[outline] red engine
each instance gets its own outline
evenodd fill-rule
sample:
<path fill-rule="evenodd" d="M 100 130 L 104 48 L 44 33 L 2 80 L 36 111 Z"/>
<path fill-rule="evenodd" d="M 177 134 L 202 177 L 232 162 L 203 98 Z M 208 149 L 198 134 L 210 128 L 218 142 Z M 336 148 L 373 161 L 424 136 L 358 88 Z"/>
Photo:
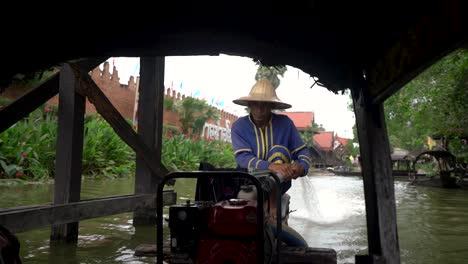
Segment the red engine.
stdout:
<path fill-rule="evenodd" d="M 229 200 L 221 201 L 213 206 L 210 210 L 210 217 L 208 226 L 212 233 L 216 235 L 223 236 L 248 237 L 255 237 L 257 229 L 257 201 L 253 200 L 235 199 L 231 199 Z"/>
<path fill-rule="evenodd" d="M 210 210 L 208 227 L 209 231 L 206 238 L 200 240 L 196 263 L 257 263 L 257 257 L 256 253 L 257 249 L 256 243 L 257 225 L 257 201 L 253 200 L 235 199 L 230 199 L 215 204 Z"/>
<path fill-rule="evenodd" d="M 177 223 L 170 224 L 171 232 L 172 254 L 178 254 L 177 260 L 181 260 L 181 254 L 185 255 L 184 259 L 191 259 L 198 263 L 230 263 L 234 264 L 249 263 L 258 263 L 257 250 L 257 201 L 253 200 L 235 199 L 220 201 L 207 209 L 206 204 L 202 207 L 198 206 L 198 209 L 193 209 L 197 205 L 187 206 L 177 206 L 171 207 L 171 214 Z M 190 214 L 182 218 L 191 221 L 181 221 L 181 217 L 177 217 L 186 213 Z M 200 213 L 206 210 L 210 211 L 206 213 Z M 172 263 L 177 263 L 174 258 Z"/>

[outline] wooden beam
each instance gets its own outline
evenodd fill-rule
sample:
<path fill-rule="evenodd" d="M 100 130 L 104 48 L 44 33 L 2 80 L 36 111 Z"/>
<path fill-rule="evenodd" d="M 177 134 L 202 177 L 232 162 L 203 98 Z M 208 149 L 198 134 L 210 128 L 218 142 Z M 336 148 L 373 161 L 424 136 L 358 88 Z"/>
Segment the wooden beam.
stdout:
<path fill-rule="evenodd" d="M 161 178 L 165 175 L 162 169 L 157 166 L 158 162 L 149 149 L 128 123 L 112 104 L 101 90 L 86 72 L 81 71 L 77 65 L 72 65 L 75 75 L 79 80 L 79 84 L 77 87 L 77 92 L 88 98 L 91 103 L 93 103 L 98 113 L 107 121 L 122 140 L 134 150 L 137 156 L 143 159 L 153 174 L 160 178 Z"/>
<path fill-rule="evenodd" d="M 164 96 L 165 91 L 164 84 L 164 75 L 165 57 L 144 57 L 140 59 L 140 83 L 138 87 L 138 134 L 142 140 L 149 148 L 156 161 L 156 167 L 162 168 L 161 158 Z M 153 174 L 143 159 L 137 158 L 136 162 L 135 185 L 135 194 L 156 193 L 158 183 L 160 182 L 160 178 Z M 133 225 L 156 224 L 156 208 L 152 209 L 144 209 L 135 211 Z"/>
<path fill-rule="evenodd" d="M 0 112 L 0 133 L 4 131 L 17 122 L 27 116 L 33 111 L 58 93 L 59 89 L 59 75 L 60 74 L 56 73 L 45 81 L 29 91 L 24 95 L 20 97 L 4 108 Z"/>
<path fill-rule="evenodd" d="M 365 69 L 373 103 L 381 103 L 414 78 L 428 67 L 447 54 L 460 46 L 467 40 L 468 30 L 468 25 L 464 6 L 464 1 L 448 1 L 438 0 L 424 6 L 424 15 L 419 17 L 395 42 L 392 46 L 377 56 L 378 60 L 368 63 Z"/>
<path fill-rule="evenodd" d="M 47 204 L 24 207 L 11 208 L 4 210 L 0 210 L 0 223 L 9 230 L 14 233 L 23 232 L 46 226 L 64 224 L 99 217 L 133 211 L 138 208 L 154 208 L 156 205 L 156 194 L 144 194 L 140 195 L 128 195 L 114 196 L 85 200 L 78 202 L 59 205 Z M 176 203 L 176 193 L 171 190 L 163 192 L 163 201 L 165 205 L 171 205 Z"/>
<path fill-rule="evenodd" d="M 59 73 L 55 73 L 45 81 L 32 89 L 1 110 L 0 111 L 0 133 L 7 129 L 14 124 L 31 113 L 40 106 L 45 103 L 59 92 Z M 94 59 L 85 59 L 75 62 L 86 71 L 90 71 L 99 65 L 101 62 L 106 60 L 106 58 L 98 58 Z"/>
<path fill-rule="evenodd" d="M 392 166 L 390 154 L 390 150 L 382 104 L 372 105 L 370 97 L 366 95 L 367 87 L 366 81 L 357 73 L 357 77 L 351 90 L 352 94 L 360 147 L 366 209 L 367 228 L 368 240 L 368 250 L 371 260 L 384 258 L 386 264 L 400 263 L 399 240 L 398 242 L 396 211 L 394 183 L 394 179 L 392 175 Z M 366 258 L 359 258 L 362 260 Z"/>
<path fill-rule="evenodd" d="M 86 105 L 86 98 L 76 92 L 77 81 L 71 68 L 68 64 L 64 64 L 60 72 L 59 104 L 58 115 L 58 125 L 56 155 L 54 195 L 54 204 L 63 204 L 80 201 L 81 185 L 82 159 L 83 145 L 84 117 Z M 53 225 L 51 235 L 51 240 L 61 240 L 69 242 L 76 242 L 78 238 L 78 222 L 54 226 Z"/>

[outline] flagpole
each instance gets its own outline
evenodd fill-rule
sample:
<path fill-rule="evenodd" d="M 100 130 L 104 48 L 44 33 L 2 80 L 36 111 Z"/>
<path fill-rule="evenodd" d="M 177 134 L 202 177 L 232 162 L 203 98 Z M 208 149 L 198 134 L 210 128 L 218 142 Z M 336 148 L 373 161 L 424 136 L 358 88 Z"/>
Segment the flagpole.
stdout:
<path fill-rule="evenodd" d="M 134 105 L 133 116 L 133 120 L 132 125 L 133 123 L 133 127 L 136 131 L 138 128 L 138 119 L 137 112 L 138 114 L 138 110 L 139 86 L 139 78 L 135 76 L 134 76 L 135 84 L 135 90 Z M 139 62 L 135 68 L 135 70 L 134 75 L 136 75 L 136 70 L 138 70 L 137 66 L 138 66 Z"/>

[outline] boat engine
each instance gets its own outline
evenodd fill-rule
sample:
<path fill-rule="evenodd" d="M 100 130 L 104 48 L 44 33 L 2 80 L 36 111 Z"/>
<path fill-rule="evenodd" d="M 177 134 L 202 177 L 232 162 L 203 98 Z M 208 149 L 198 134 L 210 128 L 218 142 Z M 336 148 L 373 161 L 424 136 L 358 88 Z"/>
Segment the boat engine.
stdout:
<path fill-rule="evenodd" d="M 188 201 L 183 204 L 173 205 L 169 207 L 170 250 L 169 263 L 225 263 L 234 264 L 257 263 L 265 259 L 271 259 L 274 245 L 277 241 L 271 230 L 267 226 L 267 217 L 270 212 L 268 191 L 271 180 L 267 180 L 270 176 L 254 176 L 239 172 L 216 172 L 211 173 L 205 172 L 191 173 L 180 173 L 172 174 L 172 177 L 213 178 L 225 180 L 229 176 L 249 177 L 258 180 L 256 184 L 233 186 L 235 198 L 225 193 L 226 181 L 218 188 L 213 188 L 214 185 L 204 186 L 214 191 L 208 196 L 196 196 L 196 201 Z M 158 233 L 158 248 L 163 244 Z M 162 205 L 158 204 L 158 212 L 162 212 Z M 160 198 L 163 191 L 161 186 L 159 192 Z M 257 199 L 261 199 L 262 203 L 257 203 Z M 162 225 L 158 225 L 158 230 L 162 229 Z M 206 198 L 214 200 L 206 202 Z M 258 187 L 262 192 L 257 193 Z M 209 194 L 203 190 L 202 194 Z"/>
<path fill-rule="evenodd" d="M 255 200 L 237 199 L 228 199 L 215 204 L 208 202 L 202 202 L 188 203 L 184 205 L 175 205 L 170 207 L 170 217 L 169 224 L 171 235 L 171 263 L 257 263 L 257 203 Z"/>
<path fill-rule="evenodd" d="M 207 232 L 205 237 L 202 237 L 199 242 L 199 248 L 197 256 L 197 263 L 257 263 L 257 249 L 256 245 L 257 227 L 257 202 L 253 200 L 235 199 L 230 199 L 215 204 L 210 210 L 208 225 L 209 233 Z"/>

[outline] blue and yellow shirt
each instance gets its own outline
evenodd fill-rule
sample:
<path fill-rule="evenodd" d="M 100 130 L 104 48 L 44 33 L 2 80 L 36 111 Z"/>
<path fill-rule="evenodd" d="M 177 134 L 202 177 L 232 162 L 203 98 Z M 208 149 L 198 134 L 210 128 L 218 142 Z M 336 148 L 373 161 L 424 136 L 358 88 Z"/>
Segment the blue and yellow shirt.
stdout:
<path fill-rule="evenodd" d="M 267 170 L 270 163 L 274 162 L 279 163 L 284 163 L 299 162 L 304 168 L 307 174 L 311 162 L 309 150 L 302 140 L 293 122 L 288 116 L 273 113 L 269 123 L 263 130 L 255 125 L 250 115 L 240 118 L 233 123 L 231 131 L 231 136 L 235 157 L 239 167 L 250 169 L 254 169 Z M 288 182 L 287 190 L 292 183 Z"/>

